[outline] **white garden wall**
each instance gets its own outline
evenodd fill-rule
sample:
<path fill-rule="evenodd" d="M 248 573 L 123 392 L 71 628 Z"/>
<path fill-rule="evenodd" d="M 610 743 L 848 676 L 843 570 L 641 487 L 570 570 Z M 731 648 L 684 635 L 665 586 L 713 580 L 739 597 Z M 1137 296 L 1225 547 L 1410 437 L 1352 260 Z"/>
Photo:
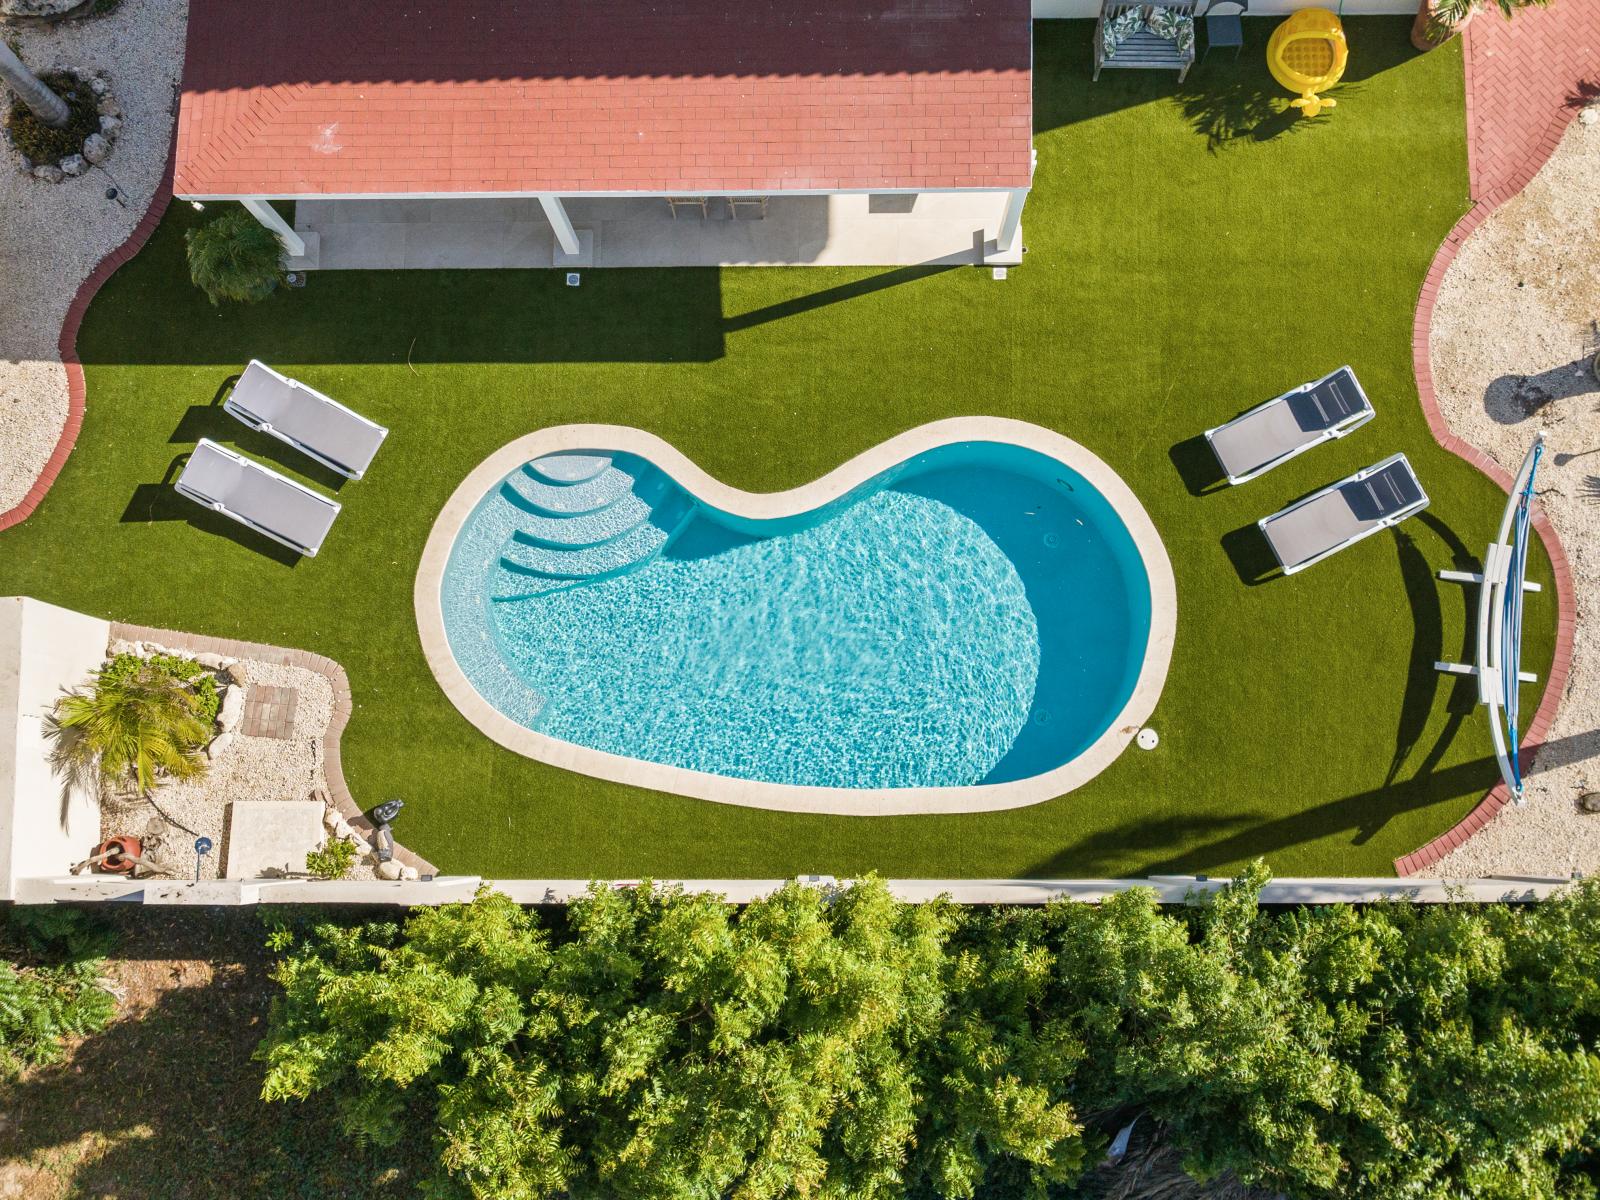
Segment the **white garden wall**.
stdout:
<path fill-rule="evenodd" d="M 110 623 L 25 597 L 0 597 L 0 899 L 14 899 L 17 879 L 62 875 L 74 863 L 86 857 L 100 837 L 99 799 L 93 791 L 69 784 L 52 769 L 45 721 L 62 693 L 82 684 L 105 659 Z"/>
<path fill-rule="evenodd" d="M 1418 5 L 1413 0 L 1348 0 L 1341 6 L 1335 1 L 1319 3 L 1314 0 L 1251 0 L 1248 16 L 1262 16 L 1282 14 L 1309 7 L 1326 7 L 1347 16 L 1372 15 L 1416 15 Z M 1033 14 L 1035 18 L 1093 18 L 1099 16 L 1100 0 L 1033 0 Z"/>

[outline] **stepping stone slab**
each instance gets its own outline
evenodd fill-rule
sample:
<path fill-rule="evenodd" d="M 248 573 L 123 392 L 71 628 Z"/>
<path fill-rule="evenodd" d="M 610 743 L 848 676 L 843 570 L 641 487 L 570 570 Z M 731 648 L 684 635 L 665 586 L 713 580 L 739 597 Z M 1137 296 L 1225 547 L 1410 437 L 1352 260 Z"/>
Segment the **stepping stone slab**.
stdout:
<path fill-rule="evenodd" d="M 323 817 L 324 807 L 321 801 L 235 801 L 228 804 L 226 855 L 224 877 L 228 879 L 250 879 L 288 874 L 304 874 L 306 853 L 319 849 L 324 839 Z"/>

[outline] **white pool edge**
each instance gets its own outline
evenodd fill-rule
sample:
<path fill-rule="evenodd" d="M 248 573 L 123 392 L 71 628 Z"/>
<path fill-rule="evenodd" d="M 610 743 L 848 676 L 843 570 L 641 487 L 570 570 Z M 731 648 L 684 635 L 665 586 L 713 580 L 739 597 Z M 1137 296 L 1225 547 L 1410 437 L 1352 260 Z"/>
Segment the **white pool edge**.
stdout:
<path fill-rule="evenodd" d="M 555 425 L 514 440 L 485 459 L 457 487 L 435 521 L 423 551 L 414 586 L 414 603 L 423 655 L 445 694 L 470 724 L 502 747 L 546 764 L 625 785 L 728 804 L 788 812 L 852 816 L 974 813 L 1023 807 L 1064 795 L 1099 774 L 1121 754 L 1153 712 L 1168 674 L 1176 627 L 1176 589 L 1170 561 L 1156 528 L 1134 493 L 1100 457 L 1064 436 L 1031 423 L 996 417 L 957 417 L 918 426 L 873 447 L 812 482 L 784 492 L 750 494 L 714 479 L 664 439 L 633 427 L 596 424 Z M 902 462 L 937 447 L 960 442 L 1005 442 L 1053 457 L 1084 477 L 1111 505 L 1130 533 L 1148 575 L 1151 598 L 1150 632 L 1139 676 L 1127 703 L 1105 732 L 1072 760 L 1051 771 L 1017 781 L 956 787 L 850 789 L 779 784 L 733 778 L 611 754 L 542 735 L 512 721 L 479 695 L 457 663 L 447 640 L 441 597 L 444 572 L 457 534 L 491 488 L 525 462 L 560 451 L 603 450 L 636 455 L 653 463 L 697 499 L 733 515 L 755 519 L 782 518 L 816 509 Z"/>

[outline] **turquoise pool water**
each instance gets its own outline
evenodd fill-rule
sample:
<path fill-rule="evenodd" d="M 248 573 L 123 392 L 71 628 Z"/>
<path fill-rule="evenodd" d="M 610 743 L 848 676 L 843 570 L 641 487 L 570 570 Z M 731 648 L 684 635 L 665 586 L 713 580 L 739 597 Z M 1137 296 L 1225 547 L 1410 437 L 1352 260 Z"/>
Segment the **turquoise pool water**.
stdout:
<path fill-rule="evenodd" d="M 547 736 L 631 758 L 759 781 L 845 788 L 947 786 L 1014 781 L 1049 771 L 1075 757 L 1106 730 L 1132 694 L 1150 630 L 1150 585 L 1133 540 L 1111 505 L 1081 477 L 1051 457 L 1005 443 L 950 444 L 908 460 L 820 510 L 777 520 L 755 521 L 709 508 L 644 459 L 599 451 L 548 456 L 515 470 L 483 498 L 456 538 L 442 582 L 442 605 L 451 651 L 478 693 L 508 717 Z"/>

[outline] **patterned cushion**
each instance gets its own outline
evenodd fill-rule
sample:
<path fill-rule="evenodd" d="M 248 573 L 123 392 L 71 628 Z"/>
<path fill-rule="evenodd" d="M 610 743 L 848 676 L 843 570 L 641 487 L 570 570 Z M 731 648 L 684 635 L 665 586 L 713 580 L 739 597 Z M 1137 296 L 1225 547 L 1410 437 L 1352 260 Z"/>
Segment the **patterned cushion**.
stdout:
<path fill-rule="evenodd" d="M 1103 21 L 1100 28 L 1102 59 L 1111 59 L 1122 42 L 1144 29 L 1166 40 L 1172 41 L 1184 57 L 1192 56 L 1195 43 L 1194 22 L 1191 15 L 1156 5 L 1146 5 L 1139 8 L 1130 9 L 1107 21 Z"/>

